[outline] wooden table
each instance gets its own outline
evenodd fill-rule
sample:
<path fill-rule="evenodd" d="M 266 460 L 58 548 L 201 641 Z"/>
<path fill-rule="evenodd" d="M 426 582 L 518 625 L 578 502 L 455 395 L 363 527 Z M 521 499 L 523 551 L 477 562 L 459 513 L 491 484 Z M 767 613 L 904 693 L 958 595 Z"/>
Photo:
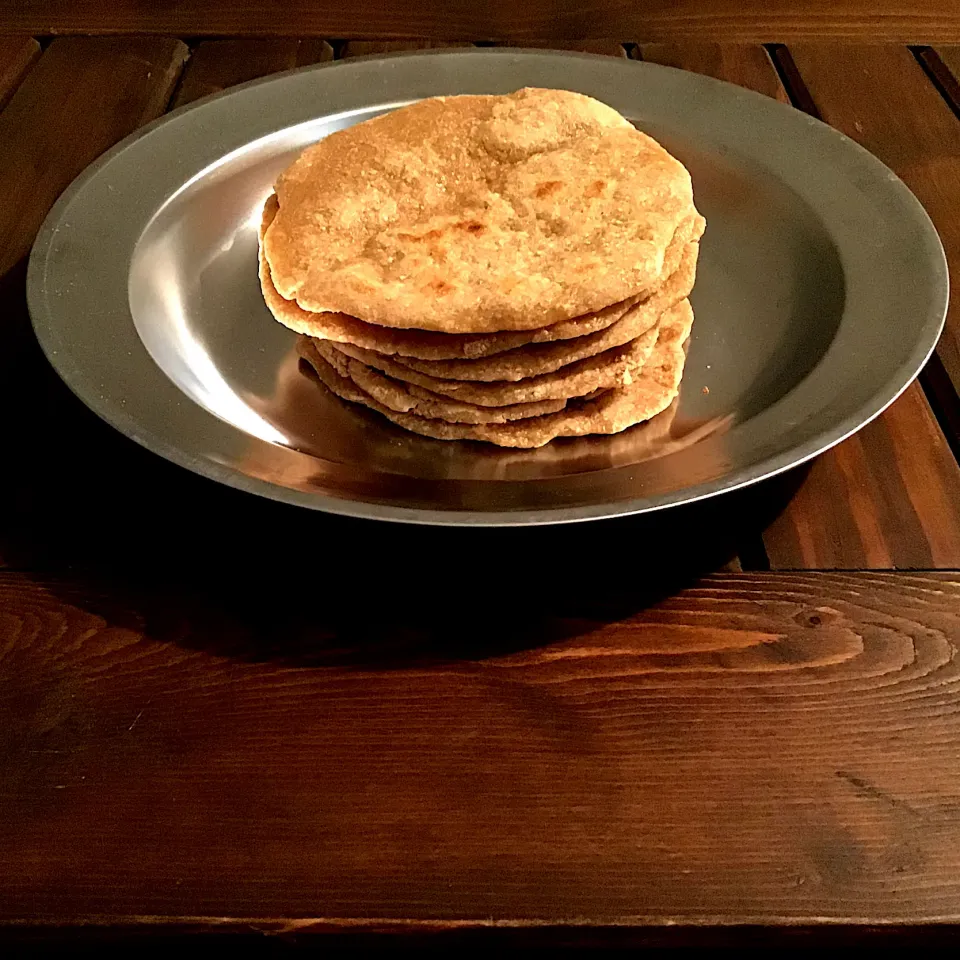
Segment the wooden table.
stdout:
<path fill-rule="evenodd" d="M 859 939 L 879 930 L 912 944 L 952 934 L 960 908 L 960 305 L 924 375 L 885 414 L 807 469 L 707 506 L 640 520 L 525 532 L 415 530 L 307 515 L 218 487 L 146 453 L 89 414 L 49 370 L 30 331 L 23 297 L 25 260 L 42 218 L 67 183 L 110 144 L 167 110 L 241 81 L 303 64 L 388 50 L 477 40 L 563 46 L 670 64 L 743 84 L 816 114 L 877 154 L 911 186 L 936 222 L 952 265 L 960 259 L 960 26 L 956 2 L 814 3 L 803 17 L 781 2 L 675 2 L 651 13 L 640 4 L 446 3 L 348 5 L 305 0 L 283 6 L 201 0 L 175 4 L 27 2 L 0 9 L 0 386 L 5 416 L 0 513 L 0 936 L 38 942 L 73 935 L 99 940 L 217 931 L 224 938 L 344 939 L 608 944 Z M 481 563 L 491 547 L 504 559 L 494 570 Z"/>

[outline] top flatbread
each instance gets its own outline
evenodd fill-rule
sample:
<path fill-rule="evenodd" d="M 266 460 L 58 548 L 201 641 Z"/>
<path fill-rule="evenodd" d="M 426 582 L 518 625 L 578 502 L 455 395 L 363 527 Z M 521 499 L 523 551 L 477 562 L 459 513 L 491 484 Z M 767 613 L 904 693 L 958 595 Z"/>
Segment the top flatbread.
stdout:
<path fill-rule="evenodd" d="M 460 333 L 534 329 L 595 311 L 657 288 L 663 279 L 664 255 L 680 224 L 695 214 L 689 174 L 681 164 L 612 109 L 588 97 L 566 91 L 526 89 L 507 96 L 435 97 L 334 133 L 305 151 L 275 184 L 279 210 L 264 235 L 264 252 L 278 294 L 309 311 L 337 311 L 381 326 Z"/>
<path fill-rule="evenodd" d="M 351 344 L 389 356 L 408 357 L 425 360 L 476 359 L 493 356 L 525 345 L 557 342 L 586 336 L 607 328 L 619 321 L 630 308 L 639 303 L 647 302 L 655 293 L 645 298 L 634 297 L 592 313 L 531 330 L 473 334 L 454 334 L 431 331 L 406 330 L 375 325 L 338 312 L 310 312 L 281 296 L 274 286 L 269 266 L 263 254 L 263 235 L 275 217 L 278 207 L 275 195 L 271 195 L 264 206 L 259 233 L 260 239 L 259 261 L 261 286 L 265 301 L 275 318 L 290 329 L 310 337 Z M 695 215 L 682 222 L 665 254 L 664 265 L 665 285 L 680 266 L 684 249 L 701 238 L 705 223 L 702 217 Z"/>

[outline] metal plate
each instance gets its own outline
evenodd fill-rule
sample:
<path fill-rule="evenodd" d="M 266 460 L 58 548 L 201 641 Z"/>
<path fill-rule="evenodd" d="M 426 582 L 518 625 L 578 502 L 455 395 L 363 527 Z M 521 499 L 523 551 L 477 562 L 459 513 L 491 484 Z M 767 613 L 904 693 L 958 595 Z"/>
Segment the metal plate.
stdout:
<path fill-rule="evenodd" d="M 794 466 L 835 444 L 880 413 L 913 379 L 936 344 L 946 312 L 948 279 L 943 251 L 927 215 L 906 187 L 880 162 L 841 134 L 791 108 L 735 86 L 670 68 L 595 56 L 508 50 L 434 52 L 318 66 L 248 84 L 173 113 L 124 141 L 83 174 L 55 205 L 37 239 L 28 270 L 28 299 L 36 332 L 51 363 L 83 402 L 132 439 L 196 472 L 271 498 L 341 514 L 442 524 L 515 525 L 567 521 L 644 512 L 721 493 Z M 338 129 L 422 97 L 442 94 L 506 93 L 527 85 L 581 90 L 612 105 L 673 152 L 692 172 L 697 204 L 707 219 L 693 304 L 696 318 L 679 405 L 658 420 L 615 437 L 560 440 L 536 451 L 501 450 L 476 443 L 447 443 L 409 435 L 373 414 L 329 397 L 296 363 L 292 334 L 271 319 L 257 287 L 256 225 L 273 180 L 304 146 Z"/>

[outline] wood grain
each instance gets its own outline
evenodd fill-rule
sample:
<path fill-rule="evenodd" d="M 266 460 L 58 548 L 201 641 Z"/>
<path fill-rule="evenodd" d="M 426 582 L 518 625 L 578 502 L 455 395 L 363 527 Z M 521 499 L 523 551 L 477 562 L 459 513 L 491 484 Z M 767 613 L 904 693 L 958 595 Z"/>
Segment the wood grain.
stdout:
<path fill-rule="evenodd" d="M 53 41 L 0 115 L 0 278 L 26 255 L 46 214 L 63 188 L 105 149 L 164 110 L 188 52 L 186 45 L 176 39 L 139 39 L 67 38 Z"/>
<path fill-rule="evenodd" d="M 208 918 L 297 931 L 315 922 L 584 923 L 594 925 L 687 922 L 914 922 L 960 918 L 960 791 L 955 777 L 960 740 L 960 577 L 953 575 L 765 574 L 716 576 L 649 607 L 598 603 L 596 595 L 567 590 L 542 612 L 493 593 L 458 619 L 459 599 L 429 590 L 387 610 L 371 604 L 355 574 L 315 557 L 318 592 L 299 604 L 282 581 L 257 591 L 257 572 L 233 586 L 218 582 L 133 588 L 0 573 L 0 919 L 160 925 Z"/>
<path fill-rule="evenodd" d="M 0 110 L 5 106 L 29 69 L 40 55 L 40 45 L 35 39 L 24 37 L 0 36 Z"/>
<path fill-rule="evenodd" d="M 138 0 L 117 0 L 107 6 L 98 0 L 21 0 L 0 10 L 0 31 L 27 33 L 165 33 L 179 35 L 310 35 L 367 38 L 436 38 L 505 40 L 539 38 L 575 41 L 610 37 L 651 41 L 693 39 L 765 42 L 797 38 L 841 37 L 906 42 L 960 42 L 960 7 L 955 0 L 811 0 L 802 4 L 792 0 L 674 0 L 667 4 L 638 3 L 633 0 L 530 0 L 522 4 L 501 0 L 479 4 L 469 0 L 421 0 L 417 3 L 398 3 L 382 0 L 351 4 L 328 0 L 290 0 L 266 5 L 255 0 L 191 0 L 146 4 Z"/>
<path fill-rule="evenodd" d="M 853 45 L 840 48 L 830 44 L 790 44 L 787 69 L 795 69 L 819 115 L 875 154 L 896 172 L 921 200 L 939 232 L 953 273 L 960 267 L 960 123 L 909 50 L 903 47 L 880 45 Z M 936 350 L 955 387 L 960 387 L 960 300 L 954 286 L 945 332 Z"/>
<path fill-rule="evenodd" d="M 232 39 L 202 42 L 193 52 L 183 75 L 173 106 L 178 107 L 204 96 L 219 92 L 228 87 L 277 72 L 333 59 L 333 48 L 323 39 L 304 39 Z"/>
<path fill-rule="evenodd" d="M 845 442 L 817 459 L 793 501 L 764 534 L 767 555 L 772 569 L 808 568 L 821 569 L 883 568 L 954 568 L 960 565 L 960 469 L 921 390 L 915 383 L 883 415 Z"/>
<path fill-rule="evenodd" d="M 763 536 L 767 559 L 772 569 L 947 568 L 960 566 L 960 470 L 920 389 L 913 385 L 898 402 L 862 432 L 816 460 L 795 497 Z M 787 101 L 787 94 L 765 49 L 758 46 L 723 44 L 644 45 L 640 49 L 643 59 L 706 74 Z"/>

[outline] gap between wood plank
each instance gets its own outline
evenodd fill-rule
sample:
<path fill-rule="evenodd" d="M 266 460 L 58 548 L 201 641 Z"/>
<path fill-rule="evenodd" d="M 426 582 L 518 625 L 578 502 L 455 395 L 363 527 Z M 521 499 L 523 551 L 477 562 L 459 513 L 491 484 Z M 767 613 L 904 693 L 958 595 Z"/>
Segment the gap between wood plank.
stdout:
<path fill-rule="evenodd" d="M 950 378 L 939 356 L 934 354 L 921 374 L 920 378 L 935 413 L 956 457 L 960 460 L 960 394 Z M 915 57 L 956 117 L 960 120 L 960 47 L 938 48 L 921 47 L 913 50 Z"/>
<path fill-rule="evenodd" d="M 960 47 L 948 46 L 939 46 L 935 47 L 919 47 L 914 50 L 915 55 L 928 72 L 944 98 L 958 116 L 960 116 Z"/>

